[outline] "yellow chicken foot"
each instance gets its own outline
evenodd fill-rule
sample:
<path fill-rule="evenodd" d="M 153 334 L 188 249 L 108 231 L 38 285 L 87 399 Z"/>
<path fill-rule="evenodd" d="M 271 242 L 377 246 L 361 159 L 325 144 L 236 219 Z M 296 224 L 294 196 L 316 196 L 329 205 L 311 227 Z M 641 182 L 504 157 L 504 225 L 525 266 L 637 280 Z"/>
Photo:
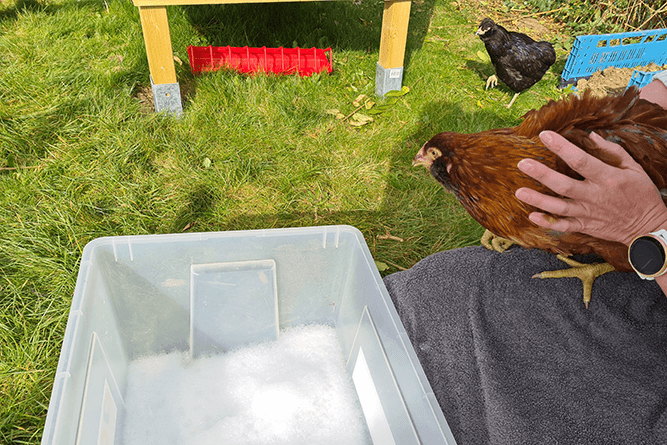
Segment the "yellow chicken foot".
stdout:
<path fill-rule="evenodd" d="M 488 230 L 485 231 L 480 241 L 481 244 L 488 249 L 502 253 L 514 244 L 516 244 L 513 241 L 497 236 Z"/>
<path fill-rule="evenodd" d="M 485 90 L 487 90 L 496 86 L 498 81 L 498 79 L 496 75 L 492 75 L 487 79 L 486 84 Z"/>
<path fill-rule="evenodd" d="M 587 310 L 591 297 L 592 287 L 594 279 L 608 272 L 615 271 L 614 267 L 607 263 L 583 264 L 559 254 L 557 256 L 559 259 L 572 267 L 571 269 L 567 269 L 552 271 L 547 271 L 533 275 L 533 278 L 552 278 L 575 277 L 580 278 L 583 283 L 583 301 Z"/>

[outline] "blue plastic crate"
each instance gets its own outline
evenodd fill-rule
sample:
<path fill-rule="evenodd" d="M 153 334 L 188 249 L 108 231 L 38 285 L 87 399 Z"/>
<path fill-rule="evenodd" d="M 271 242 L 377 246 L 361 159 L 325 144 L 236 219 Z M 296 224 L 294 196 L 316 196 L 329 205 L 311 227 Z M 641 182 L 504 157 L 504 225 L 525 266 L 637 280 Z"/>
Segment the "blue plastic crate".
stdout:
<path fill-rule="evenodd" d="M 628 88 L 632 86 L 638 86 L 636 87 L 641 88 L 652 82 L 654 75 L 663 72 L 661 71 L 657 71 L 647 72 L 635 70 L 629 83 L 628 84 Z"/>
<path fill-rule="evenodd" d="M 589 77 L 595 72 L 612 66 L 622 68 L 641 66 L 647 65 L 652 62 L 661 65 L 667 63 L 667 28 L 660 29 L 611 34 L 577 36 L 561 77 L 560 87 L 575 84 L 580 79 Z"/>

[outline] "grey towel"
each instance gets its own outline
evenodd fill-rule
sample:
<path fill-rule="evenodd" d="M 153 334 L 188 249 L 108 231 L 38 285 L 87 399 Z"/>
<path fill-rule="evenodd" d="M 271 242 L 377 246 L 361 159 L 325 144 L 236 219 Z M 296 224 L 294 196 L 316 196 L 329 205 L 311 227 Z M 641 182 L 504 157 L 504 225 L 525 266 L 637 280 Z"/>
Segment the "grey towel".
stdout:
<path fill-rule="evenodd" d="M 595 280 L 590 308 L 583 308 L 581 281 L 576 278 L 532 280 L 531 275 L 542 271 L 569 268 L 552 254 L 515 247 L 501 254 L 477 247 L 450 250 L 427 257 L 409 270 L 387 276 L 384 280 L 446 418 L 459 445 L 508 444 L 667 444 L 667 299 L 655 282 L 644 281 L 632 273 L 609 273 Z"/>

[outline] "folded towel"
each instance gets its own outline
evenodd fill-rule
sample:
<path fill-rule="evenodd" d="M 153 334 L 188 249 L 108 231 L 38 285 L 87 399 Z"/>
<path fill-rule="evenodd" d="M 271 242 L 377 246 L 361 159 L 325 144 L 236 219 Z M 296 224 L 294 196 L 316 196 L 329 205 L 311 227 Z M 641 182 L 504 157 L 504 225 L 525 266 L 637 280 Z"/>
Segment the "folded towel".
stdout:
<path fill-rule="evenodd" d="M 584 307 L 581 281 L 577 278 L 531 279 L 535 273 L 569 267 L 550 253 L 515 246 L 501 255 L 477 246 L 442 252 L 429 256 L 408 270 L 387 276 L 384 280 L 458 445 L 508 444 L 667 444 L 667 299 L 655 282 L 641 280 L 636 274 L 612 272 L 595 279 L 589 310 Z"/>

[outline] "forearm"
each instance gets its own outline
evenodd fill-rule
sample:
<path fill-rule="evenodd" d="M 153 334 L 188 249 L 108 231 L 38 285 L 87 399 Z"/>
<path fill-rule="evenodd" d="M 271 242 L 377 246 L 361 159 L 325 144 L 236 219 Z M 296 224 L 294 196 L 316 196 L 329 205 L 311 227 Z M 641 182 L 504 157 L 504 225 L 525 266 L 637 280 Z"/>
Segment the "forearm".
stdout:
<path fill-rule="evenodd" d="M 667 109 L 667 71 L 655 75 L 652 82 L 640 90 L 640 98 L 642 98 L 657 104 L 666 109 Z"/>
<path fill-rule="evenodd" d="M 656 282 L 660 287 L 665 295 L 667 296 L 667 274 L 665 274 L 655 279 Z"/>
<path fill-rule="evenodd" d="M 655 75 L 652 82 L 640 90 L 640 97 L 657 104 L 666 109 L 667 109 L 667 71 Z M 667 295 L 667 274 L 665 274 L 655 279 L 656 283 L 660 286 L 664 294 Z M 659 222 L 654 231 L 661 229 L 667 229 L 667 224 Z M 637 234 L 638 236 L 642 234 Z"/>

